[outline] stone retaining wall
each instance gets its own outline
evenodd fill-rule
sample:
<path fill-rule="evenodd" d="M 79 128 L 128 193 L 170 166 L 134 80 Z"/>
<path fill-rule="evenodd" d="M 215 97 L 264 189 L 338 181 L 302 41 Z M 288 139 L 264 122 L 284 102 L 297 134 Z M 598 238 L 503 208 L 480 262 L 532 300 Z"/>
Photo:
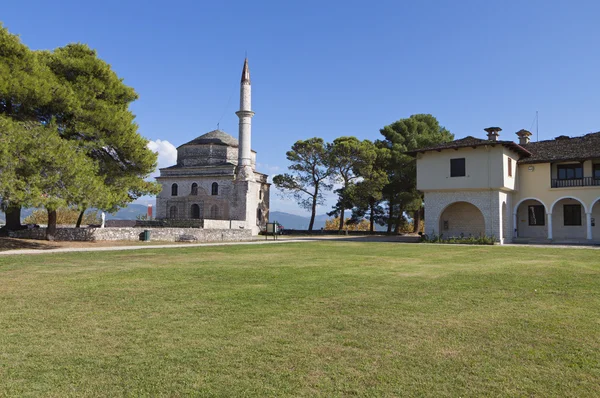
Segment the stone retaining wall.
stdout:
<path fill-rule="evenodd" d="M 150 230 L 150 239 L 158 241 L 191 241 L 206 242 L 229 241 L 240 241 L 252 239 L 252 231 L 249 229 L 209 229 L 187 228 L 156 228 Z M 145 228 L 57 228 L 55 236 L 55 240 L 60 241 L 140 241 Z M 9 236 L 14 238 L 35 239 L 42 240 L 46 239 L 46 228 L 31 229 L 9 232 Z"/>

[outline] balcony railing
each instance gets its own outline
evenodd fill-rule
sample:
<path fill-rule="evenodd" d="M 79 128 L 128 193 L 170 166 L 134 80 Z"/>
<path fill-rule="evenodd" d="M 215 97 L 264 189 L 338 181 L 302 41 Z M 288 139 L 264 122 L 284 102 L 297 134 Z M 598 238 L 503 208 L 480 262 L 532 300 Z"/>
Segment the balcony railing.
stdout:
<path fill-rule="evenodd" d="M 596 186 L 600 186 L 600 179 L 592 177 L 583 177 L 585 178 L 567 179 L 551 179 L 551 187 L 554 188 L 577 187 Z"/>

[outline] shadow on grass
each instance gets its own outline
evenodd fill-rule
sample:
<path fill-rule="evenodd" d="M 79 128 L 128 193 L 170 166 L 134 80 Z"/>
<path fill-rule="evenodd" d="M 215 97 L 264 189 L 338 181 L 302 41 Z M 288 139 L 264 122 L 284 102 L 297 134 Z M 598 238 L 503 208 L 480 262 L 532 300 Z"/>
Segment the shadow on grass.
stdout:
<path fill-rule="evenodd" d="M 21 239 L 2 237 L 0 237 L 0 251 L 16 250 L 21 249 L 25 249 L 46 250 L 58 248 L 59 246 L 51 244 L 50 242 Z"/>

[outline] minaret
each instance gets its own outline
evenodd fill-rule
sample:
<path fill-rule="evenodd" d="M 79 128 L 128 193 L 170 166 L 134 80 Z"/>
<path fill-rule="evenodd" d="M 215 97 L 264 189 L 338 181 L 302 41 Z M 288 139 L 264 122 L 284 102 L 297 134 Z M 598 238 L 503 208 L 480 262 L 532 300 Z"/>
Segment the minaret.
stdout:
<path fill-rule="evenodd" d="M 247 57 L 244 63 L 241 80 L 240 95 L 240 110 L 235 113 L 239 118 L 239 138 L 237 179 L 243 181 L 254 181 L 254 174 L 251 163 L 251 120 L 254 114 L 251 108 L 251 88 L 250 75 Z"/>

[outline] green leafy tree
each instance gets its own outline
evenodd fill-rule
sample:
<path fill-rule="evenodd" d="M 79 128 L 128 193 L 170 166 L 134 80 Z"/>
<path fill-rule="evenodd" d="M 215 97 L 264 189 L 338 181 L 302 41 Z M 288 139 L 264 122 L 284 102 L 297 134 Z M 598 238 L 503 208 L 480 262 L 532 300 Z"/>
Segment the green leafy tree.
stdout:
<path fill-rule="evenodd" d="M 323 139 L 314 137 L 304 141 L 300 140 L 293 144 L 291 150 L 286 153 L 287 158 L 292 164 L 287 168 L 292 172 L 284 174 L 273 176 L 273 182 L 277 188 L 281 190 L 285 196 L 289 195 L 296 199 L 298 204 L 303 208 L 311 211 L 311 217 L 308 229 L 311 232 L 313 228 L 317 205 L 324 204 L 323 191 L 331 190 L 332 186 L 329 181 L 331 170 L 328 164 L 328 153 L 325 145 Z"/>
<path fill-rule="evenodd" d="M 416 114 L 388 125 L 380 130 L 385 139 L 380 142 L 380 146 L 390 151 L 390 156 L 387 168 L 389 172 L 389 182 L 383 190 L 384 197 L 388 202 L 389 209 L 388 220 L 388 233 L 394 226 L 397 233 L 404 221 L 404 212 L 409 211 L 414 213 L 419 212 L 422 206 L 422 194 L 416 190 L 416 161 L 405 153 L 408 151 L 450 141 L 455 137 L 448 130 L 440 125 L 436 118 L 429 114 Z"/>
<path fill-rule="evenodd" d="M 338 195 L 338 200 L 332 212 L 328 213 L 329 216 L 339 216 L 340 220 L 339 227 L 340 231 L 344 228 L 345 214 L 345 210 L 353 208 L 355 192 L 354 185 L 361 177 L 361 173 L 368 173 L 376 157 L 376 148 L 369 140 L 361 141 L 354 137 L 341 137 L 335 139 L 332 143 L 327 145 L 328 159 L 331 175 L 332 182 L 341 184 L 341 187 L 335 191 Z"/>
<path fill-rule="evenodd" d="M 2 175 L 0 182 L 0 196 L 27 207 L 45 207 L 48 213 L 48 238 L 52 240 L 56 226 L 56 210 L 61 207 L 71 206 L 80 202 L 82 197 L 101 191 L 103 185 L 97 175 L 97 164 L 87 156 L 83 148 L 76 142 L 62 139 L 55 125 L 44 126 L 30 122 L 16 122 L 0 115 L 0 129 L 3 133 L 0 142 L 0 171 Z"/>
<path fill-rule="evenodd" d="M 50 109 L 57 109 L 69 105 L 69 99 L 67 91 L 57 83 L 55 76 L 46 68 L 37 55 L 21 42 L 18 36 L 10 34 L 7 29 L 0 25 L 0 115 L 14 121 L 27 122 L 40 122 L 46 123 L 50 121 L 46 116 Z M 4 196 L 0 197 L 0 206 L 6 214 L 6 224 L 8 229 L 17 229 L 20 225 L 20 212 L 22 204 L 17 200 L 19 195 L 11 197 Z M 11 125 L 9 129 L 13 130 L 19 127 Z M 4 143 L 8 142 L 9 137 L 4 136 Z M 18 154 L 21 160 L 26 154 Z M 2 156 L 7 156 L 10 152 L 4 152 Z M 3 176 L 4 181 L 7 177 Z"/>
<path fill-rule="evenodd" d="M 41 58 L 63 86 L 68 88 L 75 98 L 76 105 L 66 114 L 54 115 L 62 129 L 63 138 L 80 142 L 85 147 L 87 155 L 98 164 L 98 176 L 103 180 L 104 189 L 98 194 L 83 197 L 78 205 L 83 212 L 89 206 L 112 212 L 143 195 L 156 194 L 161 190 L 157 184 L 144 180 L 156 168 L 157 156 L 147 148 L 147 140 L 138 133 L 133 113 L 129 109 L 129 105 L 139 97 L 131 87 L 126 86 L 106 62 L 97 57 L 96 52 L 83 44 L 70 44 L 51 52 L 43 52 Z"/>
<path fill-rule="evenodd" d="M 365 140 L 365 145 L 369 146 L 369 152 L 374 152 L 375 156 L 370 156 L 358 171 L 360 175 L 361 179 L 355 186 L 353 192 L 353 199 L 352 220 L 361 220 L 366 216 L 369 220 L 369 231 L 374 232 L 374 223 L 384 225 L 384 210 L 381 203 L 384 201 L 383 190 L 389 182 L 387 168 L 390 158 L 390 151 L 384 147 L 380 147 L 374 143 Z"/>
<path fill-rule="evenodd" d="M 47 141 L 45 167 L 56 161 L 57 170 L 62 169 L 62 162 L 67 159 L 71 149 L 77 152 L 76 162 L 82 153 L 90 160 L 81 169 L 73 167 L 72 178 L 77 174 L 93 182 L 95 188 L 78 189 L 71 183 L 59 184 L 51 190 L 59 202 L 67 200 L 82 211 L 91 206 L 108 211 L 114 211 L 142 195 L 159 193 L 159 185 L 145 180 L 156 167 L 157 155 L 147 148 L 147 141 L 138 134 L 134 116 L 128 107 L 137 97 L 135 91 L 124 84 L 107 63 L 98 58 L 96 52 L 83 44 L 71 44 L 53 51 L 31 51 L 4 28 L 0 27 L 0 115 L 15 121 L 56 127 L 42 131 L 52 135 Z M 20 224 L 20 208 L 31 204 L 19 200 L 19 195 L 12 190 L 13 196 L 2 195 L 0 205 L 6 211 L 8 229 L 18 228 Z M 67 152 L 47 153 L 50 148 L 61 150 L 66 148 Z M 56 142 L 57 133 L 60 139 L 65 141 L 64 148 Z M 29 177 L 17 173 L 15 182 Z M 58 192 L 58 190 L 73 188 L 74 192 Z M 50 207 L 55 206 L 49 196 L 46 201 Z M 89 172 L 93 168 L 94 174 L 90 180 Z M 31 165 L 40 159 L 32 159 Z M 29 153 L 19 155 L 29 157 Z"/>

